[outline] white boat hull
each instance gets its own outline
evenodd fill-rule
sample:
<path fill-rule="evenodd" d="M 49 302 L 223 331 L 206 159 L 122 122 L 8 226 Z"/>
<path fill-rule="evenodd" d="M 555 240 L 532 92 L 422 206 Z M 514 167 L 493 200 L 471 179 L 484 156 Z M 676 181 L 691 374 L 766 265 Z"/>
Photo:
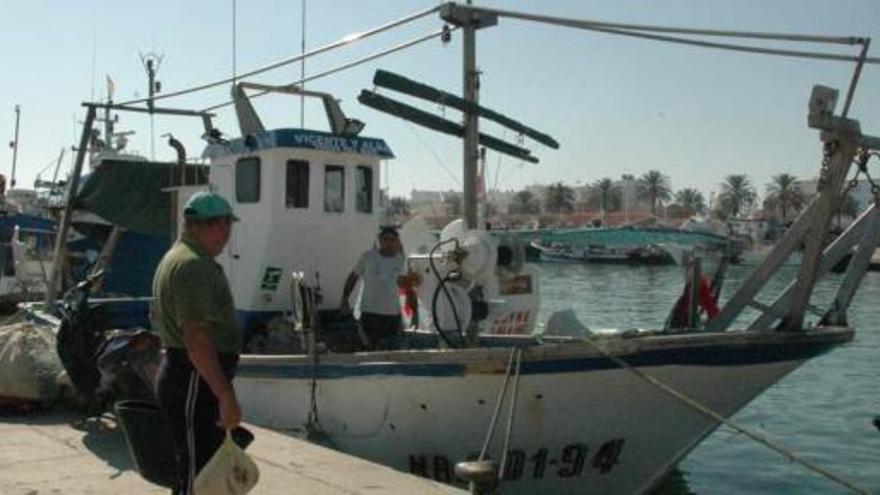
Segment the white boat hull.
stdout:
<path fill-rule="evenodd" d="M 717 422 L 582 344 L 532 347 L 525 352 L 509 453 L 511 463 L 502 493 L 640 493 L 650 489 L 705 436 L 717 426 Z M 453 465 L 477 454 L 485 438 L 510 352 L 507 348 L 456 351 L 416 351 L 323 357 L 316 385 L 315 401 L 318 420 L 334 448 L 399 469 L 446 482 L 455 482 Z M 755 343 L 754 338 L 774 341 L 778 335 L 738 335 L 712 339 L 702 335 L 651 337 L 655 342 L 620 341 L 615 353 L 677 390 L 724 416 L 729 416 L 803 362 L 831 344 Z M 307 357 L 244 356 L 236 388 L 249 422 L 283 430 L 303 429 L 309 418 L 313 370 Z M 499 460 L 509 403 L 503 409 L 489 456 Z M 669 338 L 677 341 L 671 348 Z"/>

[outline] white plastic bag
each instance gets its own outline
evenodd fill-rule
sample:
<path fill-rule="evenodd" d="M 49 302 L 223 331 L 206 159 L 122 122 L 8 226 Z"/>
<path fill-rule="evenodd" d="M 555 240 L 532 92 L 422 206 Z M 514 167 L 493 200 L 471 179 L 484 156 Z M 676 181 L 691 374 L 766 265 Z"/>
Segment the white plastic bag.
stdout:
<path fill-rule="evenodd" d="M 259 478 L 259 471 L 257 466 L 254 462 L 233 440 L 228 430 L 225 440 L 213 456 L 199 473 L 194 483 L 194 490 L 196 495 L 243 495 L 248 493 L 256 484 Z"/>

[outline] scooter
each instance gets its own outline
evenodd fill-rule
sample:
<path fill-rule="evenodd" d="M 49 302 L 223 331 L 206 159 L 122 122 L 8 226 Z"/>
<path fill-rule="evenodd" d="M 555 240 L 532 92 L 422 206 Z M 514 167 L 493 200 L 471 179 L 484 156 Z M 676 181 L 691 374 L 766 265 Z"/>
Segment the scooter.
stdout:
<path fill-rule="evenodd" d="M 114 401 L 134 399 L 154 401 L 154 381 L 160 354 L 160 343 L 158 337 L 147 329 L 139 328 L 120 330 L 106 328 L 104 306 L 89 301 L 92 289 L 105 272 L 100 271 L 89 276 L 67 292 L 58 308 L 61 324 L 57 334 L 57 352 L 64 367 L 76 390 L 80 403 L 99 412 L 107 411 Z"/>

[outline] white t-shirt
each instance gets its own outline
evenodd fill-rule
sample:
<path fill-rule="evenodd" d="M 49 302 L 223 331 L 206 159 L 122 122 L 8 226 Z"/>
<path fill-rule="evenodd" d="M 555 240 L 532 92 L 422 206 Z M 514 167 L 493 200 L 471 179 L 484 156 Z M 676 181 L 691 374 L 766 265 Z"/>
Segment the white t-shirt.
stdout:
<path fill-rule="evenodd" d="M 353 271 L 363 280 L 360 302 L 360 313 L 372 313 L 384 315 L 400 315 L 400 302 L 397 278 L 405 273 L 405 258 L 401 253 L 391 257 L 382 256 L 377 248 L 373 248 L 362 253 Z"/>

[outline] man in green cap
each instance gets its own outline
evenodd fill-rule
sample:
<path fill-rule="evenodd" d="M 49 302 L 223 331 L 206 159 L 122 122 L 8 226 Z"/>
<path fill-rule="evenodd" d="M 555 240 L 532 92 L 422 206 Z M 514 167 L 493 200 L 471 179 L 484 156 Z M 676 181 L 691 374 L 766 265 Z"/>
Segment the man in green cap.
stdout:
<path fill-rule="evenodd" d="M 232 222 L 237 220 L 228 202 L 219 194 L 212 192 L 200 192 L 193 195 L 185 205 L 183 233 L 161 260 L 155 273 L 152 287 L 154 300 L 151 312 L 152 325 L 158 331 L 165 351 L 159 369 L 156 391 L 160 406 L 171 425 L 175 440 L 178 484 L 173 493 L 190 494 L 197 474 L 221 444 L 227 431 L 236 428 L 241 421 L 242 412 L 231 385 L 241 348 L 242 332 L 236 320 L 232 296 L 223 270 L 214 260 L 222 251 L 229 240 Z"/>

